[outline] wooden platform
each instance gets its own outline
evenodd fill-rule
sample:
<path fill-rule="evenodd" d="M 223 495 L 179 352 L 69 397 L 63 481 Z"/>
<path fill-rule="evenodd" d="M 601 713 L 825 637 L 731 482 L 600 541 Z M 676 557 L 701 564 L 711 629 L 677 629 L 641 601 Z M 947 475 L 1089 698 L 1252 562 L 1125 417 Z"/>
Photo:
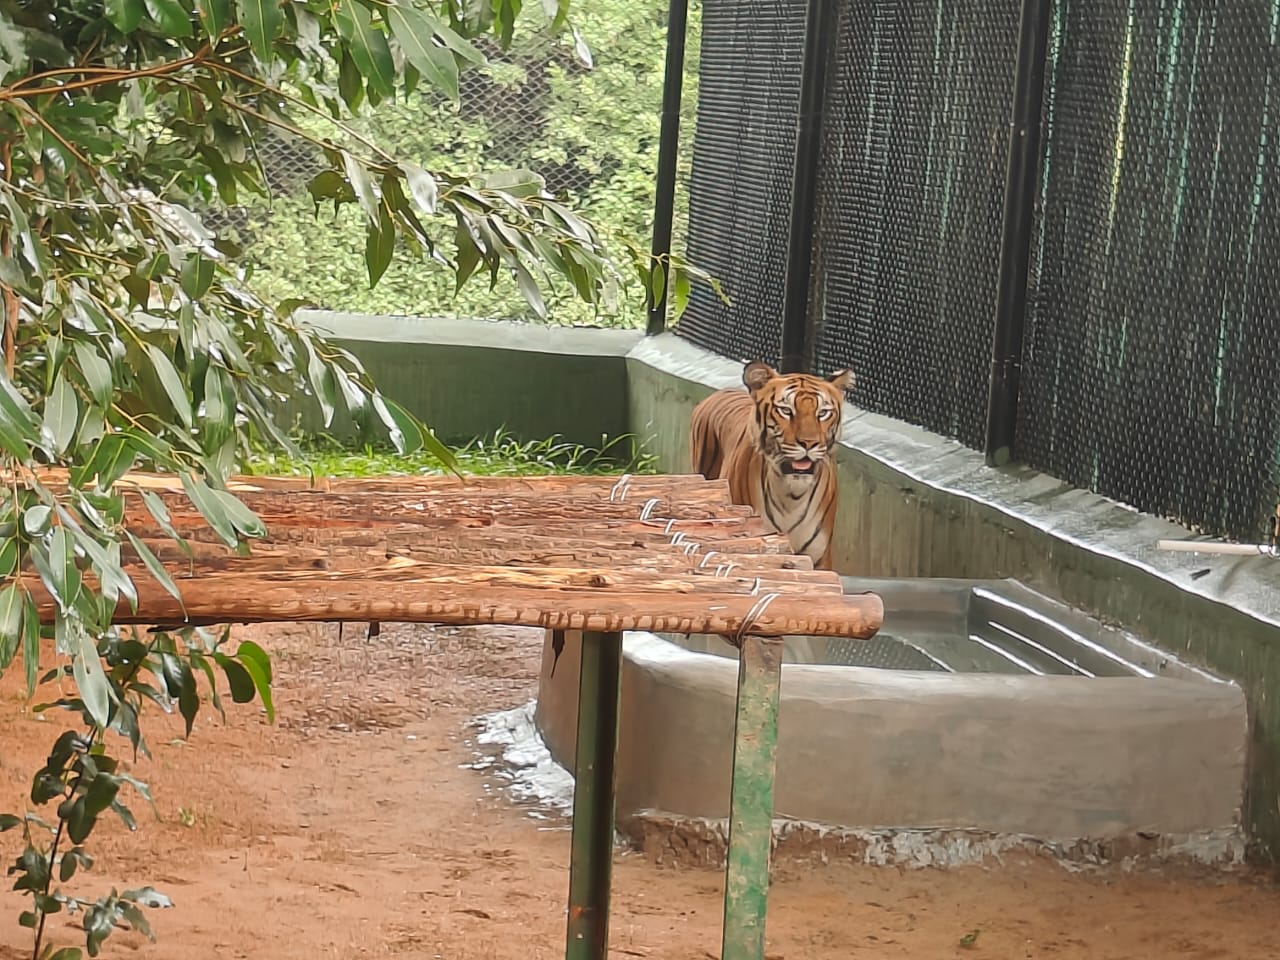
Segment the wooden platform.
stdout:
<path fill-rule="evenodd" d="M 125 525 L 160 558 L 179 586 L 181 603 L 145 571 L 137 554 L 125 551 L 140 596 L 136 611 L 121 603 L 117 621 L 148 624 L 309 621 L 364 621 L 518 625 L 614 632 L 633 630 L 775 637 L 800 634 L 857 638 L 875 634 L 883 609 L 876 596 L 843 596 L 837 574 L 813 570 L 809 559 L 791 554 L 785 538 L 769 534 L 749 509 L 729 502 L 727 483 L 690 476 L 488 478 L 414 477 L 362 480 L 238 477 L 228 486 L 267 526 L 244 557 L 221 544 L 174 477 L 131 473 L 120 484 L 128 492 Z M 190 554 L 173 543 L 143 503 L 142 489 L 163 500 L 173 527 L 191 542 Z M 52 618 L 53 600 L 33 577 L 30 583 L 43 615 Z"/>
<path fill-rule="evenodd" d="M 747 509 L 730 503 L 727 484 L 697 476 L 486 478 L 416 477 L 358 480 L 239 477 L 228 485 L 267 527 L 243 553 L 224 545 L 173 477 L 129 473 L 120 485 L 127 493 L 123 522 L 174 578 L 180 601 L 147 571 L 139 551 L 123 553 L 139 594 L 136 610 L 121 602 L 116 621 L 159 626 L 245 622 L 330 621 L 529 625 L 551 629 L 561 649 L 570 633 L 581 643 L 574 806 L 565 960 L 606 960 L 614 822 L 614 767 L 621 688 L 623 635 L 626 630 L 720 634 L 739 644 L 739 671 L 722 960 L 763 960 L 783 635 L 869 638 L 881 627 L 884 606 L 877 595 L 844 596 L 837 574 L 816 571 Z M 54 602 L 37 578 L 27 575 L 43 618 L 53 620 Z M 41 478 L 50 485 L 66 480 L 52 471 Z M 186 550 L 172 541 L 170 529 L 183 535 Z"/>

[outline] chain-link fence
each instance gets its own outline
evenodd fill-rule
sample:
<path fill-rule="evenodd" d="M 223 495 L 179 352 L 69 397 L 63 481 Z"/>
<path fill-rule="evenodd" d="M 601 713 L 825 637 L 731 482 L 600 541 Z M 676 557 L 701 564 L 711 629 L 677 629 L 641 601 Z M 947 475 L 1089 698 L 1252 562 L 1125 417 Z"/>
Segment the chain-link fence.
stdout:
<path fill-rule="evenodd" d="M 678 329 L 691 340 L 734 357 L 776 362 L 780 345 L 785 251 L 787 244 L 804 22 L 804 0 L 714 0 L 704 4 L 700 86 L 702 100 L 694 139 L 690 193 L 690 258 L 732 290 L 729 305 L 702 284 L 696 286 Z"/>
<path fill-rule="evenodd" d="M 1276 502 L 1275 469 L 1280 423 L 1280 51 L 1277 43 L 1280 2 L 1235 0 L 1228 3 L 1140 4 L 1136 14 L 1129 0 L 1059 0 L 1051 38 L 1044 113 L 1045 145 L 1016 448 L 1021 459 L 1068 481 L 1212 532 L 1253 538 Z"/>
<path fill-rule="evenodd" d="M 590 55 L 585 60 L 572 33 L 549 36 L 536 3 L 520 14 L 511 48 L 478 42 L 489 63 L 463 69 L 457 105 L 423 82 L 408 101 L 385 102 L 355 121 L 355 128 L 393 155 L 448 174 L 478 174 L 516 167 L 540 173 L 552 192 L 568 198 L 608 236 L 626 235 L 647 246 L 651 234 L 665 55 L 667 7 L 665 0 L 595 0 L 573 6 L 572 19 Z M 450 272 L 400 252 L 376 288 L 369 290 L 364 264 L 361 213 L 314 207 L 305 185 L 321 169 L 316 148 L 305 140 L 277 134 L 261 144 L 259 154 L 271 188 L 270 199 L 242 198 L 240 205 L 207 213 L 205 218 L 240 242 L 259 289 L 273 298 L 306 298 L 325 308 L 388 314 L 449 315 L 530 319 L 530 311 L 513 283 L 501 282 L 493 293 L 482 278 L 455 295 Z M 643 324 L 643 294 L 628 298 L 619 317 L 600 317 L 565 291 L 547 301 L 554 322 Z M 698 70 L 700 3 L 690 3 L 685 86 L 687 136 L 691 136 Z M 684 251 L 687 222 L 688 159 L 679 171 L 673 250 Z M 334 136 L 335 130 L 306 115 L 294 119 L 309 132 Z"/>
<path fill-rule="evenodd" d="M 856 394 L 859 404 L 980 446 L 983 440 L 1004 189 L 1008 124 L 1018 27 L 1017 4 L 959 0 L 936 6 L 892 0 L 862 0 L 845 4 L 838 36 L 823 145 L 812 310 L 821 327 L 817 363 L 824 371 L 852 366 L 858 378 Z"/>
<path fill-rule="evenodd" d="M 1215 534 L 1257 539 L 1275 508 L 1280 415 L 1275 357 L 1280 327 L 1280 0 L 1050 0 L 1041 168 L 1035 205 L 1014 457 L 1071 482 Z M 855 403 L 984 447 L 1021 5 L 949 0 L 930 3 L 842 0 L 827 80 L 807 331 L 822 372 L 848 364 L 858 373 Z M 730 357 L 778 357 L 805 3 L 774 0 L 758 11 L 743 0 L 706 0 L 703 74 L 694 157 L 690 252 L 724 280 L 734 308 L 697 296 L 679 332 Z"/>

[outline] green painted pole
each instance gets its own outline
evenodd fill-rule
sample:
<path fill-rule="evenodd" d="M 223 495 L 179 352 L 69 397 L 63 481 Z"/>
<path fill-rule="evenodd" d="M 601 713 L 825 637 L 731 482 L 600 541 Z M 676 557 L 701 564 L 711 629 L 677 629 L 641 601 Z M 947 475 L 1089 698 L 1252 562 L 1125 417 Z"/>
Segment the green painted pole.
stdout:
<path fill-rule="evenodd" d="M 608 949 L 608 932 L 615 807 L 615 761 L 618 730 L 622 650 L 622 635 L 617 633 L 583 632 L 580 671 L 568 915 L 565 960 L 605 960 Z"/>
<path fill-rule="evenodd" d="M 778 639 L 748 637 L 741 641 L 730 815 L 730 827 L 724 905 L 722 960 L 763 960 L 771 846 L 778 715 L 783 642 Z"/>

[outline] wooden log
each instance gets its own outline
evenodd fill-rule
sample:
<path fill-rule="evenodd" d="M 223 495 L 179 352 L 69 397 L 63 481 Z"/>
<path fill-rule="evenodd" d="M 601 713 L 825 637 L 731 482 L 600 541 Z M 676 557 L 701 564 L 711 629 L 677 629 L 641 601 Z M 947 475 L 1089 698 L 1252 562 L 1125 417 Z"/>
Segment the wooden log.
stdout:
<path fill-rule="evenodd" d="M 486 494 L 499 493 L 536 493 L 555 496 L 562 492 L 576 497 L 607 498 L 611 496 L 631 502 L 643 496 L 661 496 L 678 491 L 697 498 L 728 498 L 728 481 L 704 479 L 700 474 L 676 475 L 602 476 L 547 475 L 518 477 L 466 476 L 460 479 L 451 475 L 402 475 L 359 478 L 343 477 L 323 477 L 239 476 L 228 479 L 228 488 L 269 491 L 312 490 L 331 493 L 425 492 Z"/>
<path fill-rule="evenodd" d="M 750 507 L 725 503 L 685 503 L 654 497 L 642 503 L 576 499 L 570 496 L 550 497 L 536 494 L 477 496 L 457 494 L 336 494 L 268 491 L 243 493 L 238 497 L 268 525 L 317 526 L 366 521 L 414 523 L 451 518 L 484 520 L 491 524 L 511 525 L 577 518 L 631 520 L 662 519 L 705 520 L 751 517 Z M 173 518 L 187 522 L 204 520 L 183 492 L 164 491 L 159 494 Z M 131 499 L 126 508 L 131 515 L 141 516 L 145 509 L 140 500 Z"/>
<path fill-rule="evenodd" d="M 365 550 L 342 550 L 323 557 L 286 555 L 239 557 L 206 557 L 198 560 L 166 559 L 164 565 L 175 582 L 196 584 L 211 576 L 252 574 L 263 578 L 279 573 L 314 571 L 366 575 L 385 566 L 390 561 L 400 561 L 424 569 L 425 582 L 437 582 L 430 569 L 442 566 L 402 557 L 388 557 L 381 553 Z M 750 583 L 757 592 L 812 593 L 838 593 L 843 590 L 838 575 L 821 571 L 764 570 L 747 576 L 743 570 L 735 571 L 732 584 L 726 588 L 730 575 L 712 568 L 699 569 L 687 564 L 659 567 L 614 561 L 606 568 L 616 574 L 628 574 L 628 582 L 639 588 L 672 587 L 679 581 L 687 584 L 689 593 L 744 592 L 743 583 Z M 576 571 L 582 568 L 566 568 L 547 565 L 513 564 L 509 567 L 486 567 L 481 569 L 539 570 L 554 576 L 566 569 Z M 151 574 L 142 564 L 126 560 L 125 569 L 135 581 L 150 578 Z M 515 575 L 508 578 L 491 577 L 492 582 L 519 585 L 528 582 L 526 577 Z M 604 585 L 568 577 L 565 585 L 592 586 Z M 449 578 L 438 582 L 467 582 L 483 578 Z"/>
<path fill-rule="evenodd" d="M 752 540 L 752 549 L 769 553 L 791 553 L 792 549 L 785 538 L 770 533 L 759 517 L 742 517 L 714 520 L 686 520 L 658 521 L 572 519 L 529 520 L 522 523 L 520 518 L 504 518 L 504 522 L 496 523 L 484 518 L 414 518 L 414 522 L 359 520 L 326 520 L 311 527 L 270 524 L 266 540 L 274 542 L 320 542 L 335 535 L 348 536 L 416 536 L 427 530 L 439 535 L 483 530 L 495 533 L 521 530 L 551 537 L 604 537 L 612 539 L 632 538 L 671 543 L 675 534 L 682 534 L 678 541 L 693 541 L 706 549 L 709 544 Z M 174 527 L 185 537 L 211 541 L 219 539 L 201 516 L 182 515 L 174 518 Z M 151 517 L 130 512 L 124 519 L 133 532 L 160 530 Z"/>
<path fill-rule="evenodd" d="M 395 546 L 376 536 L 361 544 L 336 539 L 322 546 L 253 543 L 247 559 L 255 562 L 251 565 L 221 544 L 187 541 L 191 555 L 170 540 L 143 538 L 150 551 L 175 570 L 270 569 L 273 562 L 283 568 L 347 569 L 380 564 L 392 556 L 437 563 L 471 563 L 488 566 L 623 567 L 630 569 L 670 570 L 709 575 L 760 575 L 785 580 L 802 578 L 797 575 L 813 569 L 807 558 L 776 554 L 725 553 L 691 554 L 665 543 L 639 547 L 601 543 L 567 549 L 562 545 L 531 546 L 492 538 L 490 543 L 462 541 L 427 543 L 409 541 Z M 122 553 L 128 564 L 141 561 L 127 546 Z"/>
<path fill-rule="evenodd" d="M 728 481 L 706 479 L 699 474 L 610 475 L 592 476 L 570 475 L 547 475 L 504 477 L 442 474 L 435 475 L 405 474 L 371 477 L 237 475 L 228 479 L 227 488 L 238 491 L 395 492 L 437 491 L 486 494 L 501 492 L 554 494 L 558 490 L 576 496 L 607 497 L 612 493 L 630 502 L 643 492 L 685 490 L 694 491 L 696 496 L 708 496 L 702 491 L 709 490 L 728 498 Z M 152 490 L 182 492 L 181 479 L 175 475 L 130 471 L 121 478 L 120 485 Z M 70 476 L 62 468 L 42 468 L 35 475 L 48 486 L 65 486 Z M 11 474 L 3 473 L 0 478 L 11 480 Z"/>
<path fill-rule="evenodd" d="M 431 563 L 397 557 L 359 567 L 354 565 L 355 557 L 334 559 L 334 566 L 322 569 L 313 559 L 292 565 L 289 558 L 202 560 L 186 568 L 181 563 L 165 564 L 175 578 L 184 581 L 183 588 L 200 589 L 208 579 L 235 576 L 251 590 L 250 584 L 289 581 L 301 577 L 305 583 L 311 575 L 337 579 L 355 572 L 363 579 L 391 582 L 411 581 L 425 587 L 434 585 L 516 587 L 553 591 L 566 588 L 687 593 L 732 594 L 770 592 L 829 593 L 843 590 L 839 576 L 831 571 L 777 571 L 751 576 L 718 575 L 713 571 L 649 569 L 603 567 L 495 566 Z M 142 568 L 131 567 L 141 577 L 146 573 Z"/>
<path fill-rule="evenodd" d="M 668 537 L 642 535 L 633 539 L 611 541 L 606 538 L 556 538 L 512 533 L 526 528 L 435 529 L 429 528 L 401 529 L 389 534 L 382 530 L 350 527 L 309 531 L 298 528 L 277 530 L 267 539 L 249 541 L 250 552 L 301 550 L 319 551 L 344 547 L 369 549 L 421 558 L 500 565 L 522 562 L 547 563 L 557 558 L 579 558 L 575 565 L 607 564 L 610 556 L 627 556 L 646 566 L 665 562 L 671 556 L 687 557 L 697 565 L 715 568 L 732 564 L 744 571 L 813 569 L 809 558 L 791 553 L 789 543 L 780 537 L 735 538 L 698 543 L 672 543 Z M 192 527 L 184 531 L 188 546 L 204 555 L 220 556 L 229 552 L 212 531 Z M 153 526 L 131 526 L 129 530 L 152 546 L 170 543 L 163 529 Z"/>
<path fill-rule="evenodd" d="M 139 581 L 137 610 L 121 601 L 115 622 L 166 626 L 245 622 L 344 621 L 414 622 L 467 625 L 490 624 L 614 632 L 629 630 L 699 634 L 774 636 L 805 635 L 866 639 L 874 635 L 883 621 L 883 606 L 879 596 L 818 593 L 690 593 L 680 590 L 630 589 L 620 584 L 604 588 L 536 585 L 497 585 L 491 581 L 424 583 L 413 578 L 301 573 L 268 575 L 221 575 L 182 584 L 182 604 L 153 581 Z M 53 620 L 53 603 L 38 581 L 25 581 L 35 595 L 42 620 Z"/>

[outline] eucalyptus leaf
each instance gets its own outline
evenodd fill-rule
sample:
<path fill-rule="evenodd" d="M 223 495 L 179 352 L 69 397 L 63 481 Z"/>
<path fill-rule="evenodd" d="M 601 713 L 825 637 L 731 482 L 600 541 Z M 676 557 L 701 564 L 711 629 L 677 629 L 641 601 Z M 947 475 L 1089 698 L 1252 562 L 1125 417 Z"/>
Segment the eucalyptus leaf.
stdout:
<path fill-rule="evenodd" d="M 42 436 L 49 447 L 58 455 L 64 454 L 76 432 L 80 414 L 79 402 L 73 386 L 68 378 L 64 369 L 55 380 L 45 405 L 42 427 Z"/>
<path fill-rule="evenodd" d="M 272 47 L 275 39 L 279 33 L 283 22 L 283 12 L 277 0 L 237 0 L 236 7 L 240 22 L 249 41 L 254 54 L 262 63 L 272 59 Z"/>

